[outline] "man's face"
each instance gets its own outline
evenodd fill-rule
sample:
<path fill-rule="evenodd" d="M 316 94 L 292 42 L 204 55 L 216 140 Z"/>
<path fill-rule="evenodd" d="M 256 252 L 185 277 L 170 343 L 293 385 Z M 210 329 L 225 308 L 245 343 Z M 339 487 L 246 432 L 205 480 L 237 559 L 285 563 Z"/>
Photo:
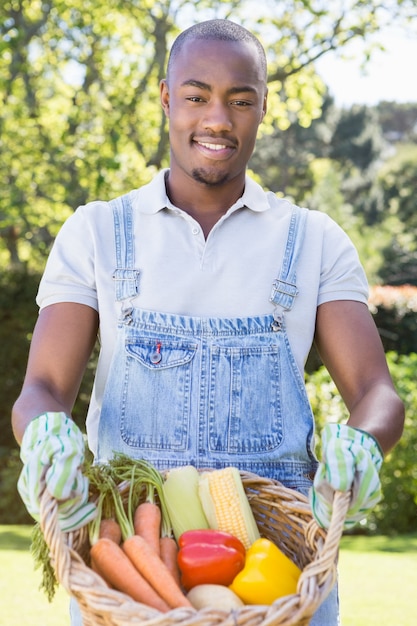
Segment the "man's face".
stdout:
<path fill-rule="evenodd" d="M 170 124 L 171 172 L 178 179 L 190 177 L 194 180 L 208 186 L 218 186 L 245 174 L 247 164 L 254 148 L 258 128 L 266 109 L 266 86 L 257 50 L 251 43 L 196 39 L 186 42 L 173 62 L 168 79 L 161 83 L 161 101 Z"/>

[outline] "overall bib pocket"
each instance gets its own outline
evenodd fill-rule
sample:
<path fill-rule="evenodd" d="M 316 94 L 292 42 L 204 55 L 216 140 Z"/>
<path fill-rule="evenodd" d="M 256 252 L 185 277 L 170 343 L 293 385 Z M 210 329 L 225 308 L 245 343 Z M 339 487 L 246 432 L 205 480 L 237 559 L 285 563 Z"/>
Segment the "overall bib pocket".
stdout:
<path fill-rule="evenodd" d="M 263 453 L 276 449 L 282 443 L 283 435 L 280 394 L 281 381 L 280 351 L 278 345 L 261 345 L 255 346 L 234 346 L 212 345 L 210 351 L 209 429 L 209 447 L 211 451 L 240 454 Z"/>
<path fill-rule="evenodd" d="M 191 374 L 192 362 L 198 347 L 196 343 L 170 337 L 136 337 L 127 339 L 125 345 L 125 367 L 120 424 L 121 437 L 129 446 L 146 449 L 183 451 L 187 448 L 189 429 L 191 398 Z"/>

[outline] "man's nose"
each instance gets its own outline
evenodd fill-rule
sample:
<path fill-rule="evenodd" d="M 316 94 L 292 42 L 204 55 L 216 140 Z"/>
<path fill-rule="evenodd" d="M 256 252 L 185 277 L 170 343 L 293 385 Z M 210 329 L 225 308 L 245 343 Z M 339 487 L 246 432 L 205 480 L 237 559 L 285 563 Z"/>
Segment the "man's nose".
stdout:
<path fill-rule="evenodd" d="M 213 132 L 230 131 L 232 127 L 231 111 L 228 105 L 219 101 L 214 101 L 209 103 L 205 109 L 205 115 L 203 123 L 204 128 L 212 130 Z"/>

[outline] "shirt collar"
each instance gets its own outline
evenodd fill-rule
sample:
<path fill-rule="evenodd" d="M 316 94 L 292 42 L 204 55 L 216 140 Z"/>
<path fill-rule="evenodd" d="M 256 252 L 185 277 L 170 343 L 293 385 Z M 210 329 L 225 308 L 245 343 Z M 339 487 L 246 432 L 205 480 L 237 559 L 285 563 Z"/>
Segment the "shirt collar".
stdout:
<path fill-rule="evenodd" d="M 165 182 L 165 176 L 169 169 L 161 169 L 151 182 L 141 187 L 133 192 L 132 201 L 134 208 L 145 214 L 154 214 L 163 209 L 168 208 L 176 209 L 167 196 Z M 246 176 L 244 193 L 238 200 L 226 213 L 230 213 L 242 207 L 246 207 L 255 212 L 261 212 L 270 208 L 267 194 L 258 183 L 248 176 Z"/>

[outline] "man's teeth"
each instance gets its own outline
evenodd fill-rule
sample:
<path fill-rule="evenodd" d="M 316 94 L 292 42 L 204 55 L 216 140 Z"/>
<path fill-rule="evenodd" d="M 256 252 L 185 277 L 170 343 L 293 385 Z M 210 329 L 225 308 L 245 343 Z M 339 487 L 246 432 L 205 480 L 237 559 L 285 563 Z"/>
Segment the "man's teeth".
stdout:
<path fill-rule="evenodd" d="M 200 146 L 201 145 L 206 148 L 211 150 L 218 151 L 226 148 L 228 146 L 223 145 L 207 143 L 200 142 Z"/>

